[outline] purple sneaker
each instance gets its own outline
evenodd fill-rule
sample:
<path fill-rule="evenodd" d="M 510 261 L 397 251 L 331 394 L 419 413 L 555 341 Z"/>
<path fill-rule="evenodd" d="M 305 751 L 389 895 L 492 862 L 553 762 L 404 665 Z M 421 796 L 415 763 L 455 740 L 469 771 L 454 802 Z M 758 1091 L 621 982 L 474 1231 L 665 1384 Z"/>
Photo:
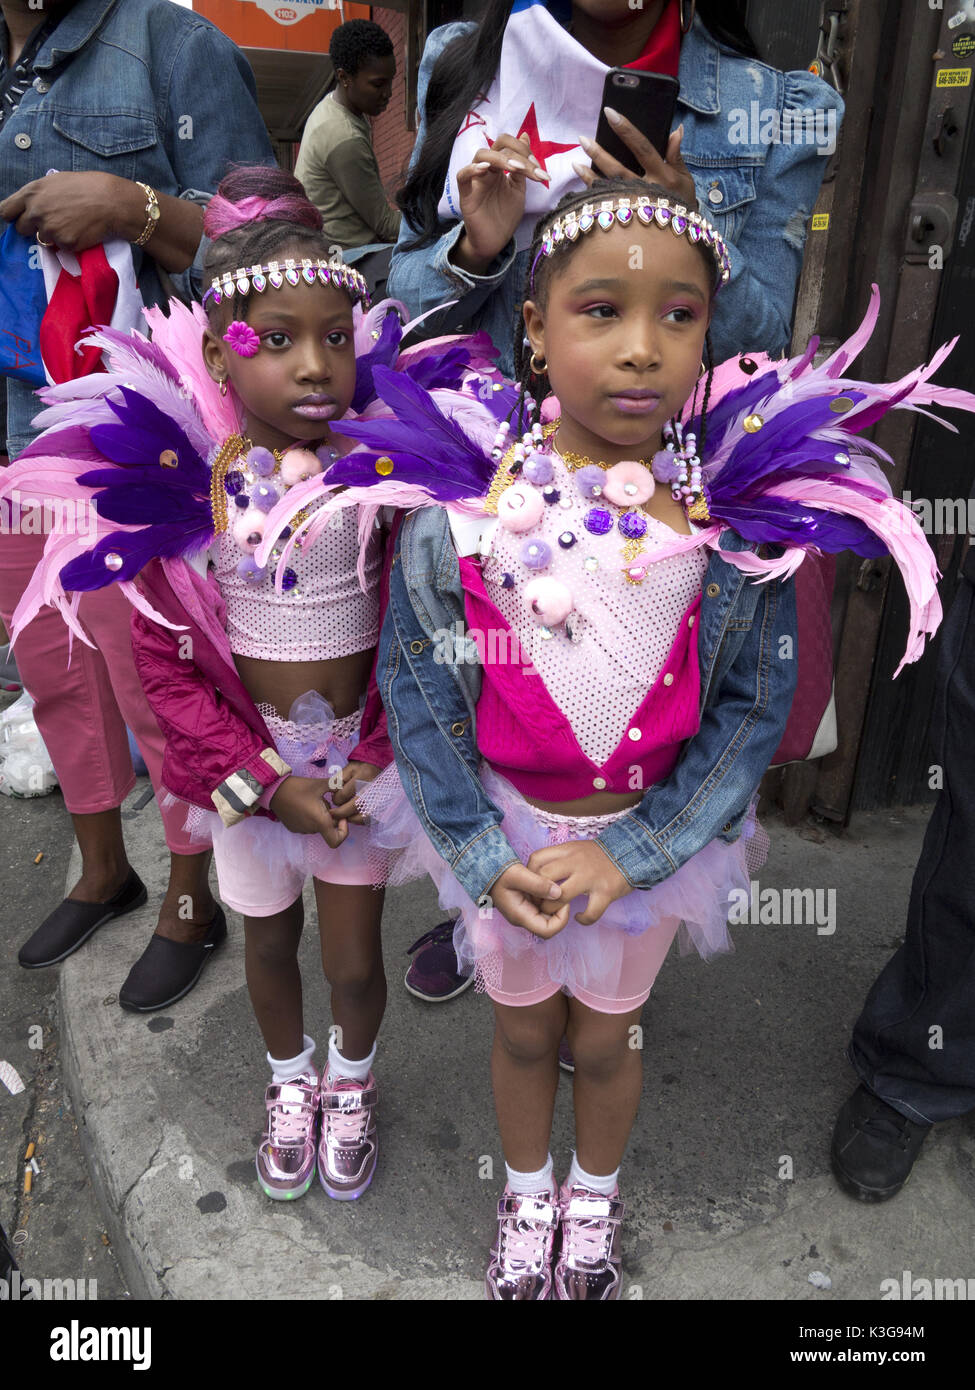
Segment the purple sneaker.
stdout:
<path fill-rule="evenodd" d="M 307 1192 L 315 1176 L 316 1122 L 319 1105 L 318 1095 L 319 1081 L 317 1074 L 311 1070 L 285 1083 L 272 1083 L 266 1088 L 267 1128 L 257 1153 L 256 1164 L 260 1185 L 267 1196 L 274 1200 L 296 1199 Z"/>
<path fill-rule="evenodd" d="M 378 1096 L 375 1078 L 371 1071 L 365 1083 L 343 1077 L 333 1080 L 327 1073 L 323 1073 L 320 1092 L 321 1132 L 318 1149 L 318 1167 L 320 1182 L 329 1196 L 338 1200 L 351 1200 L 360 1196 L 373 1180 L 378 1154 L 378 1140 L 375 1113 Z"/>
<path fill-rule="evenodd" d="M 428 1002 L 444 1002 L 461 994 L 474 983 L 474 972 L 462 975 L 452 941 L 455 922 L 451 919 L 438 925 L 419 938 L 408 950 L 408 954 L 418 953 L 405 976 L 405 988 L 413 995 Z"/>
<path fill-rule="evenodd" d="M 498 1233 L 486 1275 L 486 1295 L 490 1301 L 544 1301 L 552 1298 L 552 1261 L 554 1244 L 560 1218 L 558 1194 L 548 1191 L 526 1195 L 512 1193 L 507 1187 L 498 1205 Z"/>

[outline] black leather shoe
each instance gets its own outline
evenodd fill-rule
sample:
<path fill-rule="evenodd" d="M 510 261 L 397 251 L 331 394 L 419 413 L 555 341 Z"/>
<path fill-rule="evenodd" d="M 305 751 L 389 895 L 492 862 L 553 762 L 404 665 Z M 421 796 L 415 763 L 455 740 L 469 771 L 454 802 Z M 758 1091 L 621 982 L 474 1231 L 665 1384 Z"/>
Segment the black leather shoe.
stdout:
<path fill-rule="evenodd" d="M 147 889 L 134 870 L 130 870 L 127 880 L 114 896 L 106 903 L 88 903 L 67 899 L 62 901 L 21 948 L 17 958 L 22 967 L 30 969 L 52 965 L 71 955 L 102 925 L 147 903 Z"/>
<path fill-rule="evenodd" d="M 841 1187 L 849 1194 L 864 1202 L 881 1202 L 896 1195 L 908 1178 L 925 1138 L 933 1126 L 913 1122 L 877 1097 L 861 1084 L 841 1109 L 835 1127 L 831 1151 L 833 1172 Z"/>
<path fill-rule="evenodd" d="M 185 996 L 194 987 L 213 952 L 226 939 L 227 931 L 224 911 L 218 906 L 204 940 L 199 943 L 181 943 L 153 934 L 145 951 L 133 966 L 119 992 L 119 1003 L 122 1008 L 136 1012 L 150 1012 L 167 1007 Z"/>

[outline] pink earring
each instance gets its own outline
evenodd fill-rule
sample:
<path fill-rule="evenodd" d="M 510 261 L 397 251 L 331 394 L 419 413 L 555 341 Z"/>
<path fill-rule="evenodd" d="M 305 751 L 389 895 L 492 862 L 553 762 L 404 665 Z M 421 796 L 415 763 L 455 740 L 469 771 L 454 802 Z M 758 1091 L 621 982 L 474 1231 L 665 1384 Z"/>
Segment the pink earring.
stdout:
<path fill-rule="evenodd" d="M 250 358 L 258 352 L 260 345 L 260 340 L 257 334 L 246 322 L 235 320 L 229 326 L 227 331 L 223 336 L 223 340 L 241 357 Z"/>

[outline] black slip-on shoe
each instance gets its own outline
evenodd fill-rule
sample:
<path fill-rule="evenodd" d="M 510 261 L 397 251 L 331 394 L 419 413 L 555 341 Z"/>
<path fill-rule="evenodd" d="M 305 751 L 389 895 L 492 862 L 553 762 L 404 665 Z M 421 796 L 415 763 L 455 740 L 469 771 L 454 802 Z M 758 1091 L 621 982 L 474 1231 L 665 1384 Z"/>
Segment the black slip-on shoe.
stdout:
<path fill-rule="evenodd" d="M 831 1151 L 832 1168 L 838 1183 L 850 1195 L 864 1202 L 880 1202 L 895 1196 L 907 1180 L 924 1141 L 932 1126 L 913 1122 L 877 1097 L 861 1084 L 841 1109 L 835 1127 Z"/>
<path fill-rule="evenodd" d="M 167 1007 L 182 998 L 193 989 L 210 957 L 227 937 L 226 919 L 222 909 L 219 905 L 205 937 L 200 943 L 181 943 L 154 934 L 143 953 L 133 966 L 119 992 L 118 1001 L 123 1009 L 136 1012 L 150 1012 Z"/>
<path fill-rule="evenodd" d="M 128 878 L 115 895 L 105 903 L 89 903 L 67 899 L 61 902 L 21 948 L 18 955 L 19 965 L 29 969 L 40 968 L 58 963 L 72 954 L 102 925 L 145 904 L 148 896 L 146 887 L 134 870 L 130 870 Z"/>

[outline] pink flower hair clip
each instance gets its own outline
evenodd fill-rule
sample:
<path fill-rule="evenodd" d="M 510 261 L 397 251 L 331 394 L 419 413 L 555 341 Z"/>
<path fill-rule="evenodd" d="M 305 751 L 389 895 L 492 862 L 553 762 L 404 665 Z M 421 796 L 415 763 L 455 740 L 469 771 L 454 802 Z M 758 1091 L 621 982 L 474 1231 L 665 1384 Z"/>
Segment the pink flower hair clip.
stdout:
<path fill-rule="evenodd" d="M 245 322 L 235 319 L 229 326 L 227 331 L 223 336 L 223 340 L 229 344 L 233 351 L 242 357 L 247 358 L 253 357 L 258 352 L 260 345 L 260 339 L 254 330 Z"/>

